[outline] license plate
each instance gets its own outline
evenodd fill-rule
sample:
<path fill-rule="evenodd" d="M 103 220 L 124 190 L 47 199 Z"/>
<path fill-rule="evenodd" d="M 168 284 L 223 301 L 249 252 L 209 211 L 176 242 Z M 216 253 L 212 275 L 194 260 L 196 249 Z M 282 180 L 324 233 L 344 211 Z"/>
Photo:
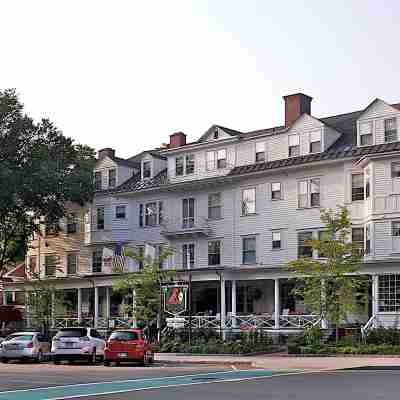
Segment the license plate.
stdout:
<path fill-rule="evenodd" d="M 128 356 L 128 354 L 126 353 L 118 353 L 118 357 L 121 358 L 127 358 Z"/>
<path fill-rule="evenodd" d="M 74 347 L 74 343 L 72 342 L 65 342 L 65 348 L 73 348 Z"/>

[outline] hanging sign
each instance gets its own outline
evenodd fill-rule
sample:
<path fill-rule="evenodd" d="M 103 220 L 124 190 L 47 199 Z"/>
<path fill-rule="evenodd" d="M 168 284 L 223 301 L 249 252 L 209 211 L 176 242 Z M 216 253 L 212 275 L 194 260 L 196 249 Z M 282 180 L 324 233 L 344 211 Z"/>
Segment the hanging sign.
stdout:
<path fill-rule="evenodd" d="M 178 315 L 184 313 L 187 309 L 187 295 L 188 287 L 181 285 L 172 285 L 170 286 L 164 286 L 163 289 L 164 311 L 172 315 Z"/>

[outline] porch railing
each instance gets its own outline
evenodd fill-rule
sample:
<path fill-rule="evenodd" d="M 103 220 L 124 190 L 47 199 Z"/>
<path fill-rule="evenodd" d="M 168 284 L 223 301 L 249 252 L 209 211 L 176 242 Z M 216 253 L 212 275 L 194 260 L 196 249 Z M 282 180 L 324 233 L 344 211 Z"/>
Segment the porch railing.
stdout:
<path fill-rule="evenodd" d="M 311 314 L 309 315 L 280 315 L 280 328 L 286 328 L 303 329 L 310 328 L 317 325 L 321 323 L 322 317 L 318 315 Z"/>

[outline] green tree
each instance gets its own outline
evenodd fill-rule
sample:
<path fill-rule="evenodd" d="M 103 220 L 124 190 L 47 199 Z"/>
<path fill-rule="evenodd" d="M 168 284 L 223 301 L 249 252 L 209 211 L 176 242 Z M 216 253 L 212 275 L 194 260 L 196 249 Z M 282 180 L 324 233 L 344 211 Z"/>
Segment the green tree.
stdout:
<path fill-rule="evenodd" d="M 350 242 L 351 224 L 348 210 L 344 207 L 340 207 L 336 210 L 326 209 L 321 210 L 321 220 L 326 227 L 322 238 L 307 241 L 304 245 L 309 246 L 319 254 L 319 259 L 303 258 L 289 262 L 288 266 L 296 278 L 301 278 L 301 284 L 294 290 L 294 294 L 302 298 L 305 304 L 312 312 L 322 315 L 338 329 L 345 321 L 349 314 L 360 312 L 365 303 L 367 295 L 368 281 L 366 277 L 359 274 L 362 258 L 362 252 L 356 244 Z"/>
<path fill-rule="evenodd" d="M 5 272 L 5 266 L 16 261 L 21 252 L 25 253 L 33 233 L 38 232 L 40 222 L 55 223 L 65 215 L 67 202 L 76 202 L 82 205 L 91 200 L 93 195 L 93 184 L 92 173 L 95 162 L 95 154 L 93 149 L 77 144 L 70 138 L 66 137 L 47 119 L 35 122 L 23 112 L 23 106 L 14 90 L 10 89 L 0 92 L 0 278 Z"/>
<path fill-rule="evenodd" d="M 134 300 L 127 304 L 125 310 L 134 318 L 148 327 L 152 321 L 160 321 L 161 315 L 161 292 L 162 284 L 173 280 L 175 275 L 175 271 L 171 269 L 165 270 L 160 269 L 160 264 L 175 252 L 172 248 L 164 248 L 159 256 L 153 259 L 149 257 L 145 257 L 137 252 L 130 250 L 125 250 L 124 255 L 134 260 L 143 264 L 143 268 L 140 271 L 128 273 L 117 269 L 113 270 L 120 274 L 113 280 L 113 289 L 131 299 Z"/>

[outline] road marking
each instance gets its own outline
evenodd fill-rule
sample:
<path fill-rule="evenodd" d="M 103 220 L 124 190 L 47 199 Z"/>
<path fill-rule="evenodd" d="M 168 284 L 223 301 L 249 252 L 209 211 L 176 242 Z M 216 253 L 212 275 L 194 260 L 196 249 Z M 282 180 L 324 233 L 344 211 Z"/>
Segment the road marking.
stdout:
<path fill-rule="evenodd" d="M 236 382 L 241 381 L 273 377 L 272 371 L 259 370 L 251 370 L 229 371 L 175 376 L 146 378 L 142 379 L 92 383 L 68 385 L 49 387 L 17 390 L 0 392 L 0 400 L 53 400 L 68 399 L 80 397 L 87 397 L 97 395 L 105 395 L 142 390 L 195 385 L 210 383 Z"/>

